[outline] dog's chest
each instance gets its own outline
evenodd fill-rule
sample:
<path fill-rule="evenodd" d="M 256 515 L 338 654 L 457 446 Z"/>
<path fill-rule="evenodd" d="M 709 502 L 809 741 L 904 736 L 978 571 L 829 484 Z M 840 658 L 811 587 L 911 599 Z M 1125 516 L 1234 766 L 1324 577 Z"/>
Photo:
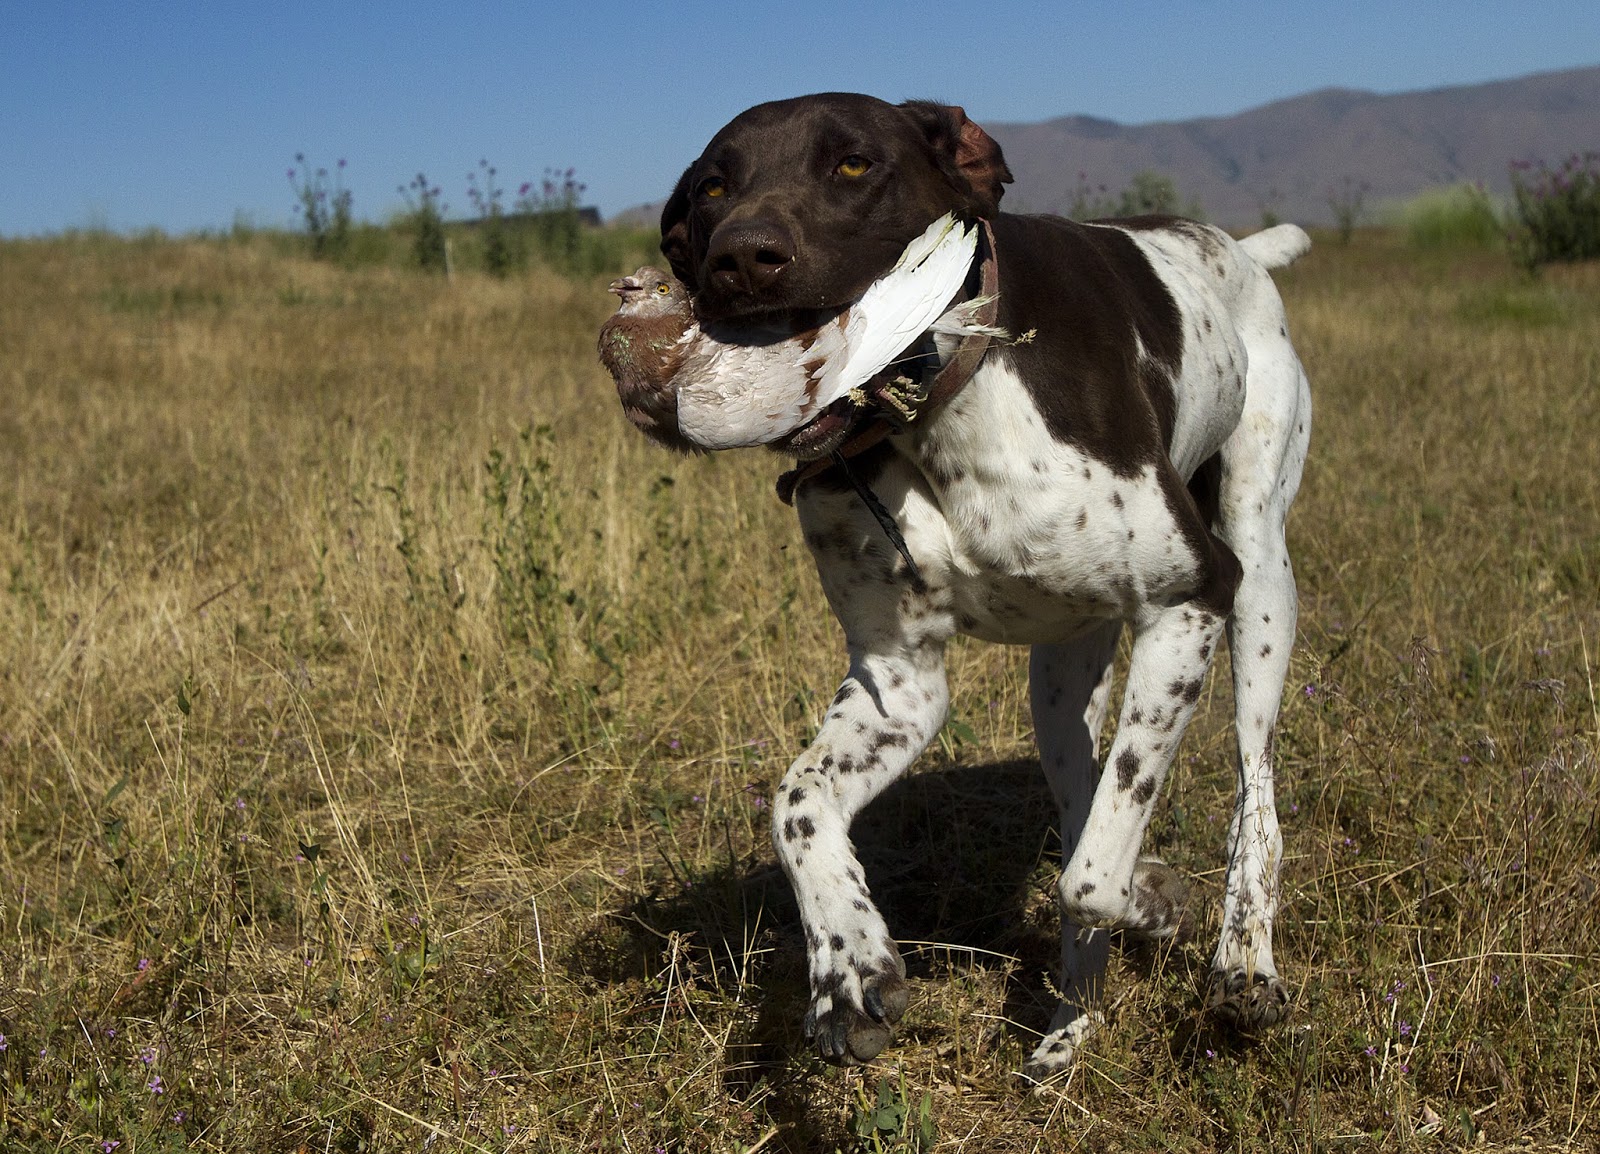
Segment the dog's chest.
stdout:
<path fill-rule="evenodd" d="M 926 557 L 929 580 L 946 588 L 961 632 L 989 640 L 1034 643 L 1068 638 L 1108 616 L 1123 616 L 1192 582 L 1198 561 L 1176 518 L 1153 464 L 1122 472 L 1051 434 L 1021 383 L 1008 370 L 985 372 L 981 390 L 968 388 L 939 413 L 935 423 L 899 440 L 899 448 L 925 477 L 932 501 L 908 505 L 906 535 L 919 559 Z"/>

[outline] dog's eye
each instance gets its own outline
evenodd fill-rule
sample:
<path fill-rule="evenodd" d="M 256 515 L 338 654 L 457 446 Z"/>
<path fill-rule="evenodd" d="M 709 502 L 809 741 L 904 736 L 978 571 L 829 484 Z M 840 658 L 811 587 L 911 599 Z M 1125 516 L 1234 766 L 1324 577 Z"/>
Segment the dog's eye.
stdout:
<path fill-rule="evenodd" d="M 701 182 L 699 189 L 700 194 L 706 197 L 717 198 L 724 196 L 726 192 L 725 182 L 719 177 L 710 177 Z"/>
<path fill-rule="evenodd" d="M 858 155 L 853 154 L 844 158 L 836 167 L 835 172 L 839 175 L 848 179 L 855 179 L 864 175 L 871 167 L 871 162 L 865 158 Z"/>

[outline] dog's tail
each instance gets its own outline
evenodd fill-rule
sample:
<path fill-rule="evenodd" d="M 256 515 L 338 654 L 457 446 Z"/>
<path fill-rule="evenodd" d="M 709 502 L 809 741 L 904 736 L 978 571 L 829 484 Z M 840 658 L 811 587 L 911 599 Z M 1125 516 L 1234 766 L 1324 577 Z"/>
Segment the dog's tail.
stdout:
<path fill-rule="evenodd" d="M 1270 270 L 1288 265 L 1311 249 L 1311 240 L 1304 230 L 1293 224 L 1281 224 L 1242 238 L 1239 242 L 1249 256 L 1264 268 Z"/>

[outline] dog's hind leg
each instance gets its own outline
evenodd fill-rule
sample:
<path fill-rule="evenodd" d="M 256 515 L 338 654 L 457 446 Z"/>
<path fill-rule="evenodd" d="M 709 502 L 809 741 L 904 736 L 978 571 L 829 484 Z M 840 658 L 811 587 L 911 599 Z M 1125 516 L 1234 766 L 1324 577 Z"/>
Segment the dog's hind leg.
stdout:
<path fill-rule="evenodd" d="M 1272 957 L 1272 931 L 1278 900 L 1282 842 L 1276 813 L 1273 766 L 1273 737 L 1296 630 L 1297 593 L 1284 535 L 1285 518 L 1298 486 L 1309 439 L 1310 395 L 1305 377 L 1287 341 L 1269 339 L 1263 348 L 1251 348 L 1245 416 L 1223 450 L 1218 534 L 1229 543 L 1243 569 L 1228 629 L 1234 687 L 1238 747 L 1237 790 L 1229 834 L 1229 856 L 1221 935 L 1213 960 L 1208 1006 L 1222 1019 L 1247 1033 L 1278 1023 L 1288 1010 L 1288 994 Z"/>
<path fill-rule="evenodd" d="M 1030 661 L 1030 693 L 1034 728 L 1042 767 L 1058 807 L 1063 863 L 1069 860 L 1078 843 L 1093 798 L 1099 773 L 1098 746 L 1110 694 L 1113 658 L 1122 623 L 1109 621 L 1084 637 L 1066 644 L 1034 645 Z M 1040 1079 L 1070 1066 L 1078 1048 L 1101 1020 L 1096 1007 L 1108 958 L 1109 934 L 1085 934 L 1063 914 L 1060 983 L 1061 1000 L 1050 1027 L 1027 1062 L 1025 1074 Z"/>

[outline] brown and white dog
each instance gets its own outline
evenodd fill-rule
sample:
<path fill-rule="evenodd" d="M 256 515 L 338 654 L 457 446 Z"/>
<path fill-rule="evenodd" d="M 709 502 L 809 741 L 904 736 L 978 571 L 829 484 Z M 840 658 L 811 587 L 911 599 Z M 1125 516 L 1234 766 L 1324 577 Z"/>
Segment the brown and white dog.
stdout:
<path fill-rule="evenodd" d="M 790 766 L 774 799 L 774 840 L 804 920 L 812 994 L 805 1030 L 823 1058 L 846 1064 L 878 1055 L 908 1004 L 904 964 L 866 885 L 847 833 L 854 815 L 908 767 L 941 728 L 947 709 L 944 646 L 955 633 L 1031 646 L 1031 702 L 1042 765 L 1058 803 L 1065 865 L 1060 878 L 1064 1002 L 1028 1065 L 1035 1077 L 1066 1068 L 1096 1021 L 1110 928 L 1162 939 L 1188 931 L 1183 885 L 1171 868 L 1139 853 L 1142 837 L 1224 629 L 1231 647 L 1238 744 L 1238 791 L 1231 824 L 1225 900 L 1207 1005 L 1223 1019 L 1248 1032 L 1278 1022 L 1289 1004 L 1270 945 L 1282 851 L 1273 795 L 1272 736 L 1295 632 L 1296 594 L 1283 528 L 1309 444 L 1310 395 L 1269 270 L 1296 259 L 1310 244 L 1301 229 L 1285 225 L 1236 242 L 1217 228 L 1167 217 L 1088 223 L 998 211 L 1008 172 L 999 147 L 958 108 L 834 93 L 761 104 L 730 121 L 682 176 L 662 215 L 662 249 L 706 322 L 840 307 L 859 297 L 941 213 L 988 221 L 999 274 L 999 326 L 1017 339 L 992 344 L 964 389 L 850 462 L 899 526 L 912 567 L 838 468 L 802 480 L 795 498 L 806 541 L 847 640 L 850 667 L 814 741 Z M 1099 744 L 1115 647 L 1124 625 L 1132 630 L 1132 656 L 1117 730 L 1100 773 Z M 811 459 L 828 455 L 851 431 L 833 410 L 773 446 Z"/>

